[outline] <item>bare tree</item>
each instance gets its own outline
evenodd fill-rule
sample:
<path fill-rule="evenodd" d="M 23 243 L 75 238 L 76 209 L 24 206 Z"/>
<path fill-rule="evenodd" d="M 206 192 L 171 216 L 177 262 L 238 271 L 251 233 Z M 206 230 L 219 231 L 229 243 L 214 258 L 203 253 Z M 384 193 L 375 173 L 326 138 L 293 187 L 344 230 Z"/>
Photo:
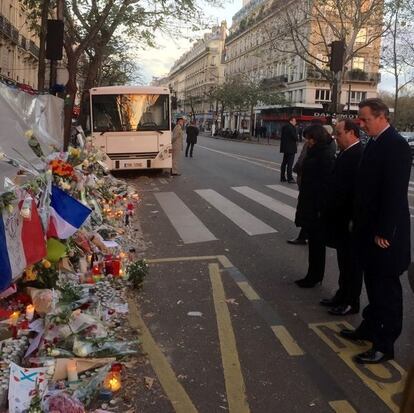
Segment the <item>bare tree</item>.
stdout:
<path fill-rule="evenodd" d="M 331 88 L 337 83 L 337 94 L 332 101 L 340 102 L 342 86 L 344 79 L 352 80 L 353 70 L 357 70 L 355 74 L 361 76 L 361 67 L 353 63 L 353 58 L 360 57 L 365 58 L 363 71 L 367 72 L 364 67 L 370 67 L 372 72 L 377 72 L 379 64 L 378 60 L 380 44 L 380 39 L 388 28 L 388 24 L 384 24 L 384 0 L 292 0 L 287 5 L 281 0 L 274 0 L 265 22 L 261 26 L 263 31 L 266 35 L 272 49 L 281 56 L 288 59 L 298 57 L 305 63 L 303 75 L 308 77 L 316 74 L 330 84 Z M 335 74 L 329 70 L 329 59 L 332 41 L 344 41 L 345 47 L 342 68 Z M 372 82 L 379 81 L 373 77 Z M 336 111 L 340 108 L 332 108 Z"/>
<path fill-rule="evenodd" d="M 393 119 L 396 125 L 399 119 L 399 105 L 400 95 L 408 86 L 414 82 L 414 26 L 412 22 L 414 15 L 414 7 L 409 0 L 395 0 L 389 10 L 390 28 L 384 39 L 383 45 L 382 58 L 383 66 L 385 71 L 391 74 L 394 80 L 394 99 L 393 104 L 394 108 Z"/>

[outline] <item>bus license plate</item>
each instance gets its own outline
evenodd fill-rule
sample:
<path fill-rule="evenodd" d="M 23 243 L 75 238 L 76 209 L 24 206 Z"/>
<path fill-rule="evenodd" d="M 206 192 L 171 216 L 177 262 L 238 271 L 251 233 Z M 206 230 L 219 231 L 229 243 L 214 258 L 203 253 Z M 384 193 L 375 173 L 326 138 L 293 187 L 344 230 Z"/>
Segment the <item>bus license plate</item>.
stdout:
<path fill-rule="evenodd" d="M 142 168 L 142 163 L 140 162 L 130 162 L 128 163 L 124 163 L 124 167 L 131 168 L 131 167 L 136 168 Z"/>

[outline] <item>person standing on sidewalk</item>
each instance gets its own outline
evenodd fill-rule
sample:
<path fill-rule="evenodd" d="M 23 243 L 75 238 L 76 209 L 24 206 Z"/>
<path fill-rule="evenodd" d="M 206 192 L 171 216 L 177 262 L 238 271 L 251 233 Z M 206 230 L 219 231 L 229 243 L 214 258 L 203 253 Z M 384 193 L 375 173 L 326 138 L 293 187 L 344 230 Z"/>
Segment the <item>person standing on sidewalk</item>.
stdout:
<path fill-rule="evenodd" d="M 178 118 L 172 134 L 172 172 L 171 172 L 173 176 L 177 176 L 181 175 L 180 170 L 181 153 L 183 150 L 183 129 L 185 122 L 184 118 Z"/>
<path fill-rule="evenodd" d="M 194 146 L 197 142 L 197 137 L 199 133 L 199 129 L 196 127 L 196 123 L 193 119 L 188 127 L 187 126 L 186 133 L 187 134 L 186 141 L 187 145 L 186 146 L 185 157 L 188 157 L 188 152 L 190 152 L 190 157 L 194 156 L 193 155 L 193 150 Z"/>
<path fill-rule="evenodd" d="M 410 264 L 410 214 L 408 200 L 408 189 L 411 169 L 412 157 L 408 143 L 389 123 L 389 108 L 380 98 L 370 98 L 359 103 L 359 117 L 362 127 L 371 138 L 364 151 L 357 177 L 354 228 L 360 262 L 364 272 L 364 279 L 369 303 L 363 312 L 363 320 L 356 330 L 343 329 L 339 332 L 342 337 L 353 340 L 367 340 L 372 342 L 372 348 L 355 356 L 354 361 L 361 364 L 374 364 L 383 362 L 394 358 L 394 344 L 401 333 L 403 316 L 403 298 L 400 277 Z"/>
<path fill-rule="evenodd" d="M 283 158 L 281 166 L 281 176 L 280 178 L 281 182 L 295 183 L 292 173 L 292 171 L 295 155 L 297 151 L 297 133 L 295 125 L 296 125 L 296 117 L 291 117 L 286 125 L 283 126 L 281 133 L 280 153 L 283 153 Z"/>

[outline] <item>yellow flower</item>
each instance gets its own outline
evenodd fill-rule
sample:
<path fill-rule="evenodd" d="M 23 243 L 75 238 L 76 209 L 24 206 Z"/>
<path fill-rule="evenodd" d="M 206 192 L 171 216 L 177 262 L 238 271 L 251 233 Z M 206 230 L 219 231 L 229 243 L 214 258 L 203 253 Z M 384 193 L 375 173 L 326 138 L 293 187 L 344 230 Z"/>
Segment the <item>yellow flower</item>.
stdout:
<path fill-rule="evenodd" d="M 72 146 L 69 150 L 70 155 L 73 157 L 79 157 L 80 153 L 80 149 L 78 148 L 74 148 Z"/>
<path fill-rule="evenodd" d="M 43 267 L 47 269 L 51 267 L 51 262 L 46 259 L 43 259 L 42 262 Z"/>
<path fill-rule="evenodd" d="M 31 130 L 27 130 L 25 133 L 25 135 L 29 140 L 33 135 L 33 130 L 29 129 Z"/>

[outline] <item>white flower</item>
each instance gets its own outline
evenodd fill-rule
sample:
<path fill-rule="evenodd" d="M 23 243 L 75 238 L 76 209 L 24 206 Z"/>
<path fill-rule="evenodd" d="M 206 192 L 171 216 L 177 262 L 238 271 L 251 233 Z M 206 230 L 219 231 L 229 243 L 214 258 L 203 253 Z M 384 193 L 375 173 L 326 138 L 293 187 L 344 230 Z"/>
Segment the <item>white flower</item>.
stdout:
<path fill-rule="evenodd" d="M 3 160 L 7 159 L 6 158 L 6 157 L 5 153 L 1 152 L 0 153 L 0 161 Z"/>

